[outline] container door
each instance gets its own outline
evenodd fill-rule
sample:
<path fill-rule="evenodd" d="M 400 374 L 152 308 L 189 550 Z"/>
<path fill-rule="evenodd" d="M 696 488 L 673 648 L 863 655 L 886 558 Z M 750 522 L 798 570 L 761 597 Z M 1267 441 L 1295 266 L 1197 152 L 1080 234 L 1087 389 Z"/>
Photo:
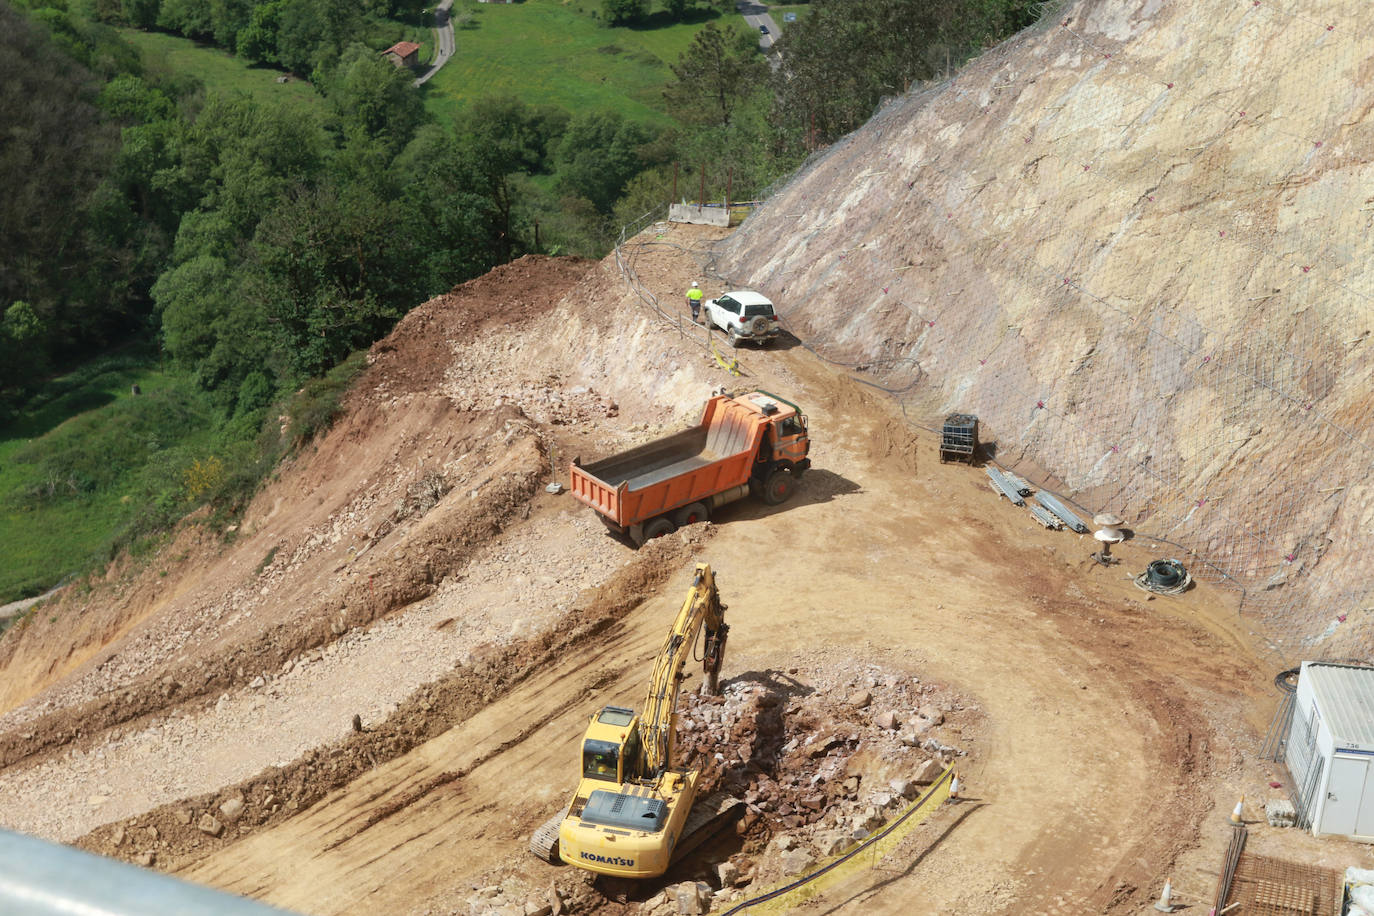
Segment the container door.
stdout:
<path fill-rule="evenodd" d="M 1326 796 L 1323 803 L 1319 832 L 1323 834 L 1352 835 L 1357 834 L 1357 825 L 1369 762 L 1365 759 L 1335 756 L 1332 760 Z"/>
<path fill-rule="evenodd" d="M 1374 766 L 1371 766 L 1369 758 L 1365 758 L 1366 764 L 1366 780 L 1356 825 L 1356 835 L 1363 836 L 1374 836 L 1374 785 L 1370 784 L 1369 780 L 1374 778 Z"/>

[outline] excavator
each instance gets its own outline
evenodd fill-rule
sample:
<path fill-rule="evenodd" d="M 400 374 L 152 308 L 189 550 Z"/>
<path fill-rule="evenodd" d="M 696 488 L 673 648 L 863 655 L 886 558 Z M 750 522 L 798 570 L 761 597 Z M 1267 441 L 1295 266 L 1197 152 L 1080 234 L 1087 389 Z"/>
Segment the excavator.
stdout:
<path fill-rule="evenodd" d="M 718 677 L 728 629 L 710 565 L 701 563 L 696 566 L 691 587 L 656 660 L 642 711 L 607 705 L 593 715 L 582 742 L 582 777 L 568 807 L 548 820 L 530 839 L 530 852 L 550 863 L 561 861 L 606 876 L 635 879 L 655 877 L 738 814 L 743 807 L 741 801 L 722 795 L 696 800 L 699 770 L 672 766 L 677 726 L 677 700 L 687 661 L 703 631 L 702 656 L 704 677 L 701 694 L 719 694 Z"/>

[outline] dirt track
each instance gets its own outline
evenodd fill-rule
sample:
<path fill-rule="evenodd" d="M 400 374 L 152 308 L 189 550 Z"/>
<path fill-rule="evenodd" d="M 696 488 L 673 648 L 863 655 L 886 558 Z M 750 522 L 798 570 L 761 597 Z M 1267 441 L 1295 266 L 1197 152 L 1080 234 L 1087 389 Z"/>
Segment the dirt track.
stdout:
<path fill-rule="evenodd" d="M 1123 566 L 1108 571 L 1086 560 L 1092 544 L 1074 534 L 1047 532 L 990 491 L 980 470 L 935 462 L 931 441 L 909 432 L 884 399 L 795 347 L 741 354 L 749 382 L 798 400 L 812 417 L 814 466 L 794 502 L 774 510 L 749 500 L 723 510 L 710 527 L 636 553 L 610 538 L 566 496 L 545 496 L 534 478 L 505 491 L 500 519 L 430 575 L 428 587 L 386 582 L 386 563 L 360 582 L 412 598 L 390 602 L 276 661 L 258 688 L 249 669 L 185 702 L 175 697 L 110 732 L 91 725 L 75 748 L 56 738 L 4 772 L 0 822 L 23 826 L 41 792 L 40 833 L 67 837 L 112 820 L 83 843 L 130 859 L 151 850 L 161 868 L 307 912 L 465 912 L 473 888 L 498 883 L 576 891 L 576 877 L 524 855 L 527 833 L 565 799 L 587 711 L 601 702 L 634 703 L 693 559 L 713 564 L 733 624 L 724 677 L 765 681 L 797 668 L 846 684 L 869 663 L 950 685 L 978 715 L 946 726 L 941 739 L 960 749 L 969 800 L 940 814 L 910 841 L 909 855 L 828 896 L 822 909 L 860 913 L 1139 912 L 1170 873 L 1186 888 L 1205 889 L 1234 794 L 1260 795 L 1267 772 L 1250 758 L 1274 702 L 1269 677 L 1226 598 L 1203 586 L 1180 598 L 1147 600 L 1124 576 L 1157 555 L 1146 542 L 1122 545 Z M 526 288 L 573 290 L 562 305 L 528 296 L 475 344 L 471 324 L 444 310 L 473 307 L 463 295 L 417 312 L 383 344 L 354 418 L 385 402 L 395 423 L 436 389 L 461 411 L 519 410 L 536 426 L 517 441 L 588 457 L 686 423 L 710 387 L 731 383 L 710 356 L 648 318 L 606 268 L 537 260 L 512 267 Z M 294 479 L 312 481 L 302 505 L 360 509 L 359 487 L 415 465 L 403 441 L 371 452 L 383 472 L 346 451 L 369 427 L 347 417 L 319 449 L 340 467 L 363 468 L 334 478 L 304 464 L 263 496 L 274 507 L 290 504 Z M 646 233 L 635 268 L 664 303 L 676 302 L 711 232 L 679 227 Z M 72 727 L 87 685 L 117 670 L 125 644 L 112 644 L 103 670 L 90 665 L 8 718 L 8 747 L 31 746 L 54 715 Z M 437 456 L 457 484 L 415 526 L 436 548 L 452 529 L 455 506 L 474 504 L 461 462 Z M 215 842 L 180 822 L 179 811 L 202 813 L 236 791 L 249 803 L 243 820 Z M 298 548 L 290 594 L 309 596 L 332 578 L 333 559 Z M 403 575 L 417 562 L 403 512 L 394 530 L 370 529 Z M 214 657 L 235 647 L 222 632 L 159 656 Z M 246 571 L 203 557 L 192 565 L 222 570 L 200 592 L 236 588 Z M 496 462 L 512 426 L 494 424 L 481 454 Z M 137 755 L 172 751 L 176 773 L 150 771 Z M 371 696 L 365 734 L 346 737 L 349 717 Z M 325 728 L 291 727 L 293 745 L 271 744 L 289 715 Z M 422 683 L 451 670 L 458 686 L 411 693 Z M 154 613 L 137 626 L 155 643 L 163 621 Z M 484 314 L 498 314 L 510 297 L 486 301 Z M 111 682 L 137 695 L 142 680 Z M 432 433 L 454 421 L 435 412 Z M 92 806 L 106 782 L 114 797 Z"/>

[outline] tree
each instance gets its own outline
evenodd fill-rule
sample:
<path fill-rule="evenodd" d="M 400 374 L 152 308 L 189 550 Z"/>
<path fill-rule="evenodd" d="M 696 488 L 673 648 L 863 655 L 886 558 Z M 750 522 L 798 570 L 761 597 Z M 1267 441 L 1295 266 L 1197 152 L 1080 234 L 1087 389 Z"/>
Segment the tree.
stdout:
<path fill-rule="evenodd" d="M 23 394 L 33 388 L 46 364 L 45 353 L 48 333 L 41 319 L 29 303 L 18 301 L 7 307 L 0 321 L 0 418 L 4 418 L 13 404 L 20 400 Z"/>
<path fill-rule="evenodd" d="M 647 0 L 602 0 L 602 17 L 610 26 L 621 26 L 634 24 L 642 21 L 647 16 L 648 8 Z"/>
<path fill-rule="evenodd" d="M 560 110 L 535 109 L 512 97 L 488 97 L 476 101 L 458 125 L 459 136 L 464 137 L 463 156 L 474 170 L 491 205 L 495 218 L 490 233 L 496 240 L 497 257 L 502 261 L 510 260 L 517 244 L 512 224 L 512 214 L 515 204 L 515 175 L 534 175 L 547 169 L 550 145 L 566 130 L 568 116 Z"/>
<path fill-rule="evenodd" d="M 178 32 L 187 37 L 202 40 L 212 39 L 214 31 L 210 0 L 162 0 L 157 22 L 159 27 Z"/>
<path fill-rule="evenodd" d="M 602 214 L 608 213 L 628 181 L 647 165 L 639 152 L 653 137 L 649 129 L 635 122 L 627 121 L 617 112 L 592 112 L 573 118 L 558 144 L 556 155 L 560 186 L 568 193 L 588 199 Z"/>
<path fill-rule="evenodd" d="M 275 64 L 279 62 L 278 53 L 278 33 L 285 0 L 276 0 L 253 7 L 248 24 L 241 30 L 236 39 L 236 54 L 254 64 Z"/>
<path fill-rule="evenodd" d="M 354 44 L 345 52 L 327 87 L 327 94 L 332 111 L 341 123 L 346 137 L 364 137 L 383 143 L 392 157 L 409 142 L 416 130 L 427 118 L 422 98 L 411 85 L 412 77 L 363 45 Z"/>
<path fill-rule="evenodd" d="M 116 125 L 104 123 L 95 103 L 95 83 L 90 73 L 59 51 L 52 41 L 12 6 L 0 3 L 0 136 L 0 187 L 0 305 L 25 300 L 41 321 L 44 339 L 27 343 L 58 357 L 97 345 L 126 330 L 124 313 L 112 309 L 100 275 L 107 267 L 108 250 L 87 248 L 86 222 L 92 198 L 108 171 L 118 140 Z"/>
<path fill-rule="evenodd" d="M 486 171 L 491 165 L 490 160 L 480 162 L 473 154 L 474 143 L 462 141 L 437 125 L 425 125 L 392 165 L 394 185 L 404 189 L 404 208 L 412 221 L 427 228 L 420 236 L 425 296 L 435 294 L 482 273 L 509 259 L 515 251 L 513 233 L 501 236 L 502 228 L 510 229 L 510 211 L 499 209 L 503 202 L 512 205 L 519 199 L 509 175 L 495 176 Z M 499 191 L 492 187 L 493 180 L 504 184 Z"/>
<path fill-rule="evenodd" d="M 663 91 L 671 115 L 688 124 L 728 128 L 736 109 L 759 90 L 768 76 L 768 66 L 758 52 L 754 36 L 725 33 L 709 22 L 697 34 L 689 48 L 671 68 L 675 78 Z"/>
<path fill-rule="evenodd" d="M 931 78 L 949 62 L 960 63 L 987 42 L 1000 40 L 1030 22 L 1037 9 L 1025 0 L 813 0 L 808 15 L 789 29 L 779 42 L 782 65 L 772 76 L 777 97 L 776 117 L 795 133 L 815 131 L 814 142 L 827 142 L 865 123 L 883 96 L 902 92 L 913 82 Z"/>
<path fill-rule="evenodd" d="M 351 351 L 368 345 L 387 332 L 397 318 L 424 298 L 422 231 L 401 202 L 383 199 L 363 184 L 299 191 L 263 217 L 253 240 L 253 275 L 248 294 L 274 329 L 278 348 L 289 355 L 292 369 L 305 375 L 314 375 L 336 364 Z"/>
<path fill-rule="evenodd" d="M 159 0 L 121 0 L 121 15 L 125 22 L 137 28 L 146 30 L 153 28 L 156 24 L 160 9 Z"/>

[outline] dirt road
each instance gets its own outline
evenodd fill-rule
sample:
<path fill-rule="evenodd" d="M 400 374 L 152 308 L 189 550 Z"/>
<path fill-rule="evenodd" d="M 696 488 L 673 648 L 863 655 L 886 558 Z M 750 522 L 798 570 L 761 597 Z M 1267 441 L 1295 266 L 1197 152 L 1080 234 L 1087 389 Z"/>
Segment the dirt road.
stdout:
<path fill-rule="evenodd" d="M 565 801 L 587 712 L 605 702 L 635 703 L 693 560 L 712 563 L 730 609 L 732 632 L 723 677 L 756 683 L 792 682 L 795 693 L 859 684 L 869 664 L 950 686 L 969 713 L 943 726 L 939 740 L 957 749 L 968 800 L 941 812 L 910 839 L 900 855 L 825 897 L 824 910 L 861 913 L 1134 913 L 1153 898 L 1164 876 L 1219 835 L 1206 825 L 1235 786 L 1263 778 L 1249 756 L 1272 707 L 1271 671 L 1258 661 L 1228 599 L 1203 585 L 1179 598 L 1147 598 L 1126 576 L 1159 553 L 1138 540 L 1121 546 L 1122 566 L 1106 570 L 1087 560 L 1093 544 L 1075 534 L 1046 531 L 991 491 L 980 469 L 935 461 L 933 442 L 909 429 L 884 398 L 795 346 L 740 353 L 748 377 L 731 380 L 707 350 L 650 318 L 600 264 L 558 305 L 523 299 L 521 316 L 476 338 L 435 305 L 378 350 L 427 354 L 423 368 L 386 370 L 378 387 L 397 420 L 406 414 L 401 381 L 444 394 L 458 412 L 520 408 L 559 456 L 602 454 L 683 424 L 713 386 L 746 383 L 785 393 L 811 416 L 814 465 L 793 502 L 773 510 L 750 500 L 723 509 L 708 528 L 675 534 L 639 553 L 614 540 L 566 496 L 539 495 L 461 562 L 412 603 L 281 664 L 263 684 L 241 683 L 200 705 L 177 705 L 72 748 L 36 755 L 2 774 L 11 800 L 42 796 L 43 805 L 3 806 L 2 819 L 57 836 L 129 815 L 82 842 L 127 857 L 152 849 L 159 867 L 309 913 L 465 912 L 475 887 L 563 888 L 577 879 L 524 853 L 528 832 Z M 660 226 L 646 234 L 634 267 L 664 302 L 700 273 L 699 247 L 715 230 Z M 456 726 L 418 744 L 368 736 L 417 732 L 379 719 L 401 702 L 411 723 L 449 713 L 405 695 L 445 669 L 473 673 Z M 244 796 L 256 814 L 213 842 L 177 815 L 218 806 L 217 784 Z M 493 644 L 514 646 L 527 672 L 481 686 L 478 667 Z M 371 427 L 346 419 L 319 451 L 339 463 Z M 307 465 L 309 508 L 358 502 Z M 528 290 L 540 271 L 564 270 L 545 285 L 567 290 L 566 265 L 528 262 L 509 272 Z M 481 488 L 457 489 L 420 521 L 437 531 L 446 505 L 473 505 Z M 380 450 L 392 478 L 415 462 L 403 443 Z M 349 750 L 331 744 L 360 708 L 366 728 Z M 378 527 L 371 537 L 400 562 L 415 555 Z M 334 575 L 329 556 L 297 569 L 325 583 Z M 487 425 L 494 462 L 511 423 Z M 584 898 L 578 911 L 635 909 Z M 335 525 L 338 556 L 347 557 L 348 526 Z M 282 772 L 261 769 L 316 747 Z M 469 468 L 440 454 L 427 466 Z M 148 770 L 158 751 L 172 764 Z M 290 493 L 264 495 L 284 507 Z M 512 311 L 497 297 L 490 313 Z"/>
<path fill-rule="evenodd" d="M 696 556 L 715 568 L 733 617 L 727 675 L 759 678 L 820 657 L 842 670 L 863 659 L 952 683 L 983 712 L 986 728 L 959 738 L 971 753 L 962 770 L 971 799 L 923 832 L 935 844 L 915 868 L 875 874 L 826 903 L 844 912 L 1103 912 L 1127 909 L 1149 894 L 1179 850 L 1193 843 L 1211 803 L 1207 787 L 1250 737 L 1245 710 L 1268 695 L 1267 677 L 1256 671 L 1224 599 L 1202 587 L 1182 599 L 1147 600 L 1118 569 L 1099 568 L 1086 560 L 1092 544 L 1076 535 L 1046 532 L 989 490 L 979 470 L 934 462 L 931 444 L 905 432 L 880 397 L 838 376 L 799 349 L 743 355 L 756 383 L 786 392 L 807 408 L 816 437 L 814 465 L 796 502 L 772 511 L 749 501 L 720 513 L 713 537 Z M 381 769 L 298 818 L 230 847 L 186 871 L 188 876 L 311 912 L 401 911 L 407 906 L 460 907 L 475 885 L 513 874 L 538 887 L 556 871 L 520 855 L 529 830 L 563 800 L 588 705 L 634 699 L 683 577 L 679 575 L 589 656 L 569 658 L 458 729 Z M 1153 556 L 1145 543 L 1123 548 L 1126 570 Z M 621 549 L 598 532 L 581 532 L 612 553 Z M 563 524 L 556 514 L 529 523 L 535 528 Z"/>

